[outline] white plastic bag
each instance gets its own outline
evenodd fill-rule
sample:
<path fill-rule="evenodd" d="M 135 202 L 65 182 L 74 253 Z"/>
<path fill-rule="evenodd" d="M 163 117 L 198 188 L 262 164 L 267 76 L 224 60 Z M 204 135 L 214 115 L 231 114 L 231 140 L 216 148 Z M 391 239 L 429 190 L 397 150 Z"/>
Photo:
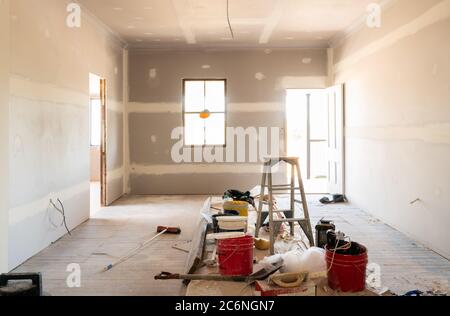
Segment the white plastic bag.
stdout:
<path fill-rule="evenodd" d="M 324 249 L 316 247 L 312 247 L 305 251 L 302 256 L 300 263 L 298 267 L 298 272 L 308 272 L 310 273 L 323 272 L 327 270 L 327 266 L 325 256 L 326 258 L 326 252 Z"/>
<path fill-rule="evenodd" d="M 301 251 L 297 250 L 291 251 L 281 255 L 276 255 L 264 258 L 260 263 L 267 265 L 278 260 L 279 258 L 283 258 L 283 267 L 279 270 L 283 273 L 307 272 L 310 273 L 323 272 L 327 270 L 325 255 L 325 250 L 320 248 L 315 247 L 311 247 L 306 251 Z"/>
<path fill-rule="evenodd" d="M 299 267 L 302 260 L 303 252 L 298 250 L 294 250 L 292 251 L 286 252 L 286 253 L 282 255 L 283 261 L 283 265 L 281 269 L 279 270 L 283 273 L 300 272 L 302 272 L 297 268 Z"/>

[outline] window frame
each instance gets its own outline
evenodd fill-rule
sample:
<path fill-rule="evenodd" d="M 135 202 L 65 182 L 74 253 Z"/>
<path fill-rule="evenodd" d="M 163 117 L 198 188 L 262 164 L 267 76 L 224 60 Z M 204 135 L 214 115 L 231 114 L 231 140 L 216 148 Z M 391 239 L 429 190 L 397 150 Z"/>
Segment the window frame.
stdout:
<path fill-rule="evenodd" d="M 205 79 L 197 78 L 193 79 L 185 78 L 182 81 L 182 110 L 183 132 L 183 146 L 190 148 L 197 148 L 201 147 L 203 148 L 218 147 L 225 148 L 227 145 L 227 136 L 226 134 L 228 118 L 228 87 L 226 78 L 211 78 Z M 205 82 L 216 81 L 224 81 L 224 112 L 209 112 L 212 114 L 224 114 L 224 121 L 225 119 L 224 126 L 224 144 L 214 144 L 192 145 L 186 145 L 186 134 L 185 136 L 186 125 L 185 118 L 186 114 L 196 114 L 200 115 L 201 111 L 199 112 L 192 112 L 186 111 L 186 81 L 201 81 Z M 206 140 L 205 133 L 204 138 L 204 143 Z M 205 91 L 206 94 L 206 88 Z"/>

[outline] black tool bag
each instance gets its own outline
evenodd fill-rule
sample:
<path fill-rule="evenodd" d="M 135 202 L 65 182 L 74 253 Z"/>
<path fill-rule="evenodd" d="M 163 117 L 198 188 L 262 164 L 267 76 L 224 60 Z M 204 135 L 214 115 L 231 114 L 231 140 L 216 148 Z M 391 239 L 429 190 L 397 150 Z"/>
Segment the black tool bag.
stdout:
<path fill-rule="evenodd" d="M 233 199 L 235 201 L 245 201 L 247 202 L 254 207 L 255 207 L 255 204 L 254 199 L 249 191 L 245 192 L 240 191 L 231 189 L 225 192 L 223 196 L 224 199 L 229 198 Z"/>

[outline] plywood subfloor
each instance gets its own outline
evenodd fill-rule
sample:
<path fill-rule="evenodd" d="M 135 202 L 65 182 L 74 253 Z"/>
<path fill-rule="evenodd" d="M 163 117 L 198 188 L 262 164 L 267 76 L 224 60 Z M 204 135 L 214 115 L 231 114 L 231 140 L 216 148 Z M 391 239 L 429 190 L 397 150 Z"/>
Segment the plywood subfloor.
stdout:
<path fill-rule="evenodd" d="M 72 236 L 66 236 L 20 266 L 13 272 L 42 272 L 44 280 L 44 291 L 50 295 L 179 295 L 184 293 L 184 288 L 179 281 L 154 281 L 153 276 L 161 271 L 178 272 L 183 271 L 186 253 L 172 248 L 173 244 L 189 240 L 193 234 L 199 214 L 199 210 L 207 196 L 138 196 L 123 198 L 110 207 L 102 209 L 96 213 L 93 218 L 73 231 Z M 370 261 L 380 265 L 383 285 L 400 294 L 412 289 L 448 291 L 450 272 L 450 262 L 362 211 L 349 205 L 323 206 L 315 202 L 319 197 L 309 197 L 313 224 L 323 217 L 334 220 L 339 229 L 351 236 L 353 240 L 363 243 L 368 247 Z M 136 256 L 108 272 L 100 272 L 104 267 L 154 235 L 157 225 L 181 226 L 183 232 L 179 236 L 165 235 Z M 81 288 L 67 288 L 66 281 L 68 275 L 67 266 L 72 263 L 80 264 L 81 270 Z"/>

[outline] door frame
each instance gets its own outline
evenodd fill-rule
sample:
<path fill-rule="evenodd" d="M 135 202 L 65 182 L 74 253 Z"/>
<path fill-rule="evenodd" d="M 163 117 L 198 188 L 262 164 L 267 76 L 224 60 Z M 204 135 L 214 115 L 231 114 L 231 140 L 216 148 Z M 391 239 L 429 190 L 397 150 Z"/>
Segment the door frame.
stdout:
<path fill-rule="evenodd" d="M 100 80 L 100 89 L 101 111 L 101 133 L 100 156 L 100 184 L 101 198 L 100 196 L 101 206 L 103 207 L 107 206 L 107 90 L 106 79 L 102 78 Z"/>
<path fill-rule="evenodd" d="M 328 151 L 328 191 L 333 194 L 345 195 L 345 125 L 345 84 L 337 84 L 326 89 L 328 96 L 328 124 L 329 128 Z M 331 127 L 332 123 L 334 127 L 334 143 L 331 141 L 332 137 Z M 334 108 L 331 108 L 330 99 L 333 98 Z M 331 111 L 334 115 L 334 122 L 331 122 L 332 117 L 330 116 Z M 330 167 L 334 162 L 334 168 Z M 334 178 L 330 175 L 334 173 Z"/>

